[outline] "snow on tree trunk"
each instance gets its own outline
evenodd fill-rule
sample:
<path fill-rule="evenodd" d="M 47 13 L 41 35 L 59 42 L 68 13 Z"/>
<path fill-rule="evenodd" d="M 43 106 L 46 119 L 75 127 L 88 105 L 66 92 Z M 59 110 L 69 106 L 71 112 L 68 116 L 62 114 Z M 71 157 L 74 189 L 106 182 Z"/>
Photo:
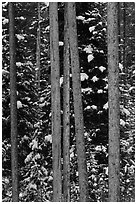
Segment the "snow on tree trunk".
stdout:
<path fill-rule="evenodd" d="M 18 160 L 17 137 L 18 133 L 17 132 L 17 97 L 16 78 L 16 57 L 15 38 L 15 34 L 14 15 L 14 3 L 9 2 L 9 34 L 10 60 L 10 101 L 11 127 L 11 162 L 12 180 L 12 202 L 18 202 Z"/>
<path fill-rule="evenodd" d="M 52 145 L 53 165 L 53 201 L 56 202 L 61 202 L 62 191 L 61 172 L 61 126 L 60 105 L 60 76 L 59 55 L 59 40 L 58 19 L 58 3 L 56 2 L 50 2 L 49 10 L 50 18 L 50 50 L 51 70 L 51 94 L 52 122 Z"/>
<path fill-rule="evenodd" d="M 78 50 L 77 35 L 76 18 L 76 14 L 75 3 L 71 2 L 67 3 L 68 9 L 68 15 L 69 35 L 70 49 L 71 59 L 72 75 L 73 93 L 74 103 L 75 123 L 76 145 L 77 149 L 78 161 L 79 183 L 80 193 L 80 202 L 84 202 L 88 201 L 88 181 L 87 177 L 86 158 L 85 150 L 84 131 L 83 112 L 82 101 L 81 90 L 80 71 L 79 57 Z"/>
<path fill-rule="evenodd" d="M 120 199 L 120 128 L 119 130 L 120 124 L 120 117 L 119 96 L 119 75 L 118 54 L 118 5 L 115 1 L 114 3 L 108 3 L 107 12 L 107 20 L 108 32 L 107 36 L 108 40 L 108 86 L 109 108 L 109 202 L 118 202 Z"/>
<path fill-rule="evenodd" d="M 63 86 L 63 201 L 66 202 L 70 202 L 70 150 L 69 152 L 70 144 L 70 55 L 69 48 L 68 29 L 67 10 L 67 5 L 65 2 L 64 19 L 65 24 L 64 27 L 64 61 Z"/>

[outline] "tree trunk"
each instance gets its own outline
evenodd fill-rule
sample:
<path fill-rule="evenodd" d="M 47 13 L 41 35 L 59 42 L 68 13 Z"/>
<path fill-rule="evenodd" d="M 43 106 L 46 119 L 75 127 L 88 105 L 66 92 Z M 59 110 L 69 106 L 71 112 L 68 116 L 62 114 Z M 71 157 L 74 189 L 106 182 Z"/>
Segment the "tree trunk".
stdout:
<path fill-rule="evenodd" d="M 67 10 L 67 5 L 65 2 L 64 17 L 64 23 L 65 21 L 64 30 L 64 61 L 63 86 L 63 201 L 66 202 L 70 202 L 70 150 L 69 152 L 70 148 L 70 55 L 69 48 L 68 29 Z"/>
<path fill-rule="evenodd" d="M 49 10 L 50 14 L 50 50 L 51 70 L 51 94 L 52 122 L 52 142 L 53 172 L 53 201 L 56 202 L 61 202 L 62 193 L 61 172 L 61 126 L 60 105 L 60 76 L 59 55 L 59 40 L 58 19 L 58 3 L 56 2 L 50 2 Z"/>
<path fill-rule="evenodd" d="M 78 50 L 77 35 L 76 18 L 76 14 L 75 3 L 69 3 L 71 2 L 67 3 L 68 11 L 68 15 L 69 35 L 70 48 L 71 58 L 72 75 L 73 93 L 74 103 L 75 123 L 76 145 L 77 149 L 78 161 L 79 183 L 80 193 L 80 202 L 84 202 L 88 201 L 88 181 L 87 177 L 86 158 L 85 150 L 84 131 L 83 112 L 82 102 L 81 89 L 80 72 L 79 57 Z"/>
<path fill-rule="evenodd" d="M 126 51 L 125 53 L 126 47 L 126 4 L 127 3 L 123 2 L 123 66 L 124 70 L 123 70 L 125 74 L 126 68 Z"/>
<path fill-rule="evenodd" d="M 119 46 L 119 63 L 121 63 L 121 4 L 122 3 L 118 2 L 118 32 Z"/>
<path fill-rule="evenodd" d="M 38 90 L 39 90 L 40 86 L 40 46 L 41 42 L 40 35 L 40 2 L 36 3 L 38 4 L 38 21 L 37 36 L 37 43 L 36 47 L 37 45 L 36 50 L 36 82 Z"/>
<path fill-rule="evenodd" d="M 11 162 L 12 180 L 12 202 L 18 202 L 18 158 L 17 139 L 18 134 L 17 131 L 17 97 L 16 78 L 16 57 L 15 38 L 15 33 L 14 14 L 14 3 L 9 2 L 9 34 L 10 60 L 10 103 L 11 125 Z"/>
<path fill-rule="evenodd" d="M 108 33 L 107 37 L 108 39 L 108 86 L 109 108 L 109 202 L 116 202 L 120 201 L 120 130 L 119 126 L 120 120 L 119 96 L 119 80 L 118 51 L 118 3 L 114 2 L 113 4 L 109 2 L 108 5 L 107 11 Z"/>

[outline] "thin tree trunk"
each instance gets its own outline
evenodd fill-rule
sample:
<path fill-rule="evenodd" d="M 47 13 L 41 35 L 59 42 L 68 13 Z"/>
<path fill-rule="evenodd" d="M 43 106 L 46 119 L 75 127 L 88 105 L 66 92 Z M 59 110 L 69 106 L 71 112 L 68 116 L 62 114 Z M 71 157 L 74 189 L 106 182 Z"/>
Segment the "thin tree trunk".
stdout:
<path fill-rule="evenodd" d="M 114 2 L 115 3 L 109 2 L 108 5 L 107 11 L 108 33 L 107 38 L 108 36 L 108 86 L 109 108 L 109 202 L 116 202 L 120 201 L 120 131 L 119 127 L 120 119 L 119 96 L 119 80 L 118 51 L 118 3 Z"/>
<path fill-rule="evenodd" d="M 40 12 L 40 2 L 36 3 L 38 4 L 38 21 L 37 36 L 37 41 L 36 56 L 36 79 L 37 87 L 39 90 L 40 86 L 40 45 L 41 41 L 40 36 L 40 17 L 41 19 Z"/>
<path fill-rule="evenodd" d="M 119 61 L 121 64 L 121 4 L 122 3 L 118 2 L 118 32 L 119 46 Z"/>
<path fill-rule="evenodd" d="M 63 201 L 66 202 L 70 202 L 70 150 L 69 152 L 70 148 L 70 55 L 69 48 L 68 29 L 67 10 L 67 5 L 65 2 L 64 17 L 64 23 L 65 21 L 64 30 L 64 61 L 63 86 Z"/>
<path fill-rule="evenodd" d="M 80 202 L 84 202 L 88 201 L 88 181 L 87 176 L 86 157 L 85 150 L 84 131 L 83 112 L 82 101 L 81 90 L 80 71 L 79 56 L 78 51 L 77 34 L 76 19 L 76 15 L 75 2 L 71 2 L 67 3 L 68 9 L 68 15 L 69 35 L 70 48 L 71 58 L 72 75 L 73 93 L 74 103 L 75 123 L 76 145 L 77 149 L 78 161 L 79 184 L 80 192 Z"/>
<path fill-rule="evenodd" d="M 53 165 L 53 201 L 56 202 L 61 202 L 62 193 L 62 189 L 61 168 L 61 126 L 60 105 L 60 76 L 59 55 L 59 40 L 58 19 L 58 3 L 56 2 L 50 2 L 49 8 L 50 16 L 50 50 L 51 70 L 51 90 L 52 118 L 52 145 Z"/>
<path fill-rule="evenodd" d="M 18 202 L 18 158 L 17 139 L 18 134 L 17 131 L 17 97 L 16 78 L 16 57 L 15 38 L 15 33 L 14 14 L 14 3 L 9 2 L 9 34 L 10 60 L 10 101 L 11 109 L 10 107 L 11 113 L 10 111 L 11 117 L 11 162 L 12 180 L 12 201 L 14 202 Z"/>
<path fill-rule="evenodd" d="M 123 2 L 123 64 L 124 72 L 125 74 L 126 66 L 126 55 L 124 54 L 126 54 L 125 50 L 126 46 L 126 4 L 127 3 Z"/>

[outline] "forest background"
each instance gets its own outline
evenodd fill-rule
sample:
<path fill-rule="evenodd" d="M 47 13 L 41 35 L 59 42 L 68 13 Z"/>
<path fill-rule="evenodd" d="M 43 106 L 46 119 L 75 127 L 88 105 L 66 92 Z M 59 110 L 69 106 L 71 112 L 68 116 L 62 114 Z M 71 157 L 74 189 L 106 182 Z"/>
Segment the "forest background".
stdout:
<path fill-rule="evenodd" d="M 48 201 L 52 201 L 52 183 L 53 179 L 52 172 L 52 157 L 51 146 L 52 142 L 51 131 L 51 100 L 50 95 L 51 91 L 50 80 L 49 36 L 49 24 L 48 7 L 46 3 L 40 3 L 40 20 L 38 16 L 38 6 L 37 2 L 16 2 L 15 7 L 15 15 L 16 42 L 17 56 L 16 60 L 17 74 L 17 99 L 18 121 L 19 161 L 20 175 L 19 174 L 20 186 L 20 192 L 19 197 L 21 201 L 29 202 Z M 107 30 L 106 11 L 106 3 L 99 2 L 84 3 L 80 2 L 76 4 L 78 37 L 78 44 L 80 64 L 84 120 L 84 134 L 86 142 L 86 149 L 88 176 L 88 180 L 90 191 L 90 199 L 95 202 L 100 201 L 106 201 L 108 192 L 108 98 L 107 59 L 107 47 L 106 34 Z M 121 137 L 120 141 L 121 149 L 121 201 L 134 201 L 135 185 L 135 112 L 135 31 L 135 12 L 134 3 L 130 2 L 121 3 L 119 15 L 119 38 L 120 58 L 119 62 L 121 102 L 120 107 L 121 111 L 120 120 L 120 129 Z M 2 167 L 3 173 L 2 177 L 3 187 L 3 201 L 11 201 L 11 189 L 10 128 L 10 100 L 9 77 L 9 49 L 8 10 L 7 3 L 2 3 L 2 57 L 3 61 L 2 76 L 2 105 L 3 109 L 2 128 Z M 71 201 L 78 201 L 79 197 L 78 176 L 76 142 L 74 124 L 73 97 L 71 92 L 71 102 L 70 100 L 71 111 L 70 118 L 71 122 L 70 155 L 71 177 Z M 61 95 L 62 97 L 63 77 L 63 60 L 64 18 L 64 5 L 60 1 L 59 6 L 59 37 L 60 59 L 60 81 Z M 40 79 L 39 76 L 39 70 L 37 66 L 37 49 L 38 27 L 40 24 Z M 69 85 L 73 86 L 71 80 Z"/>

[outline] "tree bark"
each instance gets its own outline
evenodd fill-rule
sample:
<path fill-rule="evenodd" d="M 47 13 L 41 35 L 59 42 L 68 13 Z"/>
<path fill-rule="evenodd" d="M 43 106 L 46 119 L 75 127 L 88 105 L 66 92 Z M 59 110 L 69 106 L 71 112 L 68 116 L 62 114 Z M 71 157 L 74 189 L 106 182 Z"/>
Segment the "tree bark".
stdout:
<path fill-rule="evenodd" d="M 65 2 L 64 17 L 64 23 L 65 21 L 64 30 L 64 61 L 63 86 L 63 201 L 66 202 L 70 202 L 70 57 L 69 42 L 68 29 L 67 10 L 67 5 Z"/>
<path fill-rule="evenodd" d="M 75 2 L 67 3 L 68 11 L 68 15 L 69 35 L 70 48 L 71 58 L 72 77 L 73 91 L 74 105 L 75 121 L 75 125 L 76 143 L 78 159 L 78 168 L 79 178 L 80 198 L 80 202 L 84 202 L 88 201 L 88 181 L 87 176 L 86 157 L 85 149 L 84 132 L 83 112 L 82 101 L 81 90 L 80 71 L 79 56 L 78 52 L 77 33 L 76 19 L 76 15 Z"/>
<path fill-rule="evenodd" d="M 39 90 L 40 86 L 40 46 L 41 42 L 40 33 L 40 17 L 41 19 L 40 12 L 40 2 L 36 3 L 38 4 L 38 21 L 37 36 L 37 43 L 36 47 L 37 45 L 36 52 L 36 79 L 37 87 Z"/>
<path fill-rule="evenodd" d="M 58 3 L 56 2 L 50 2 L 49 8 L 50 16 L 50 50 L 51 70 L 51 94 L 52 122 L 52 147 L 53 167 L 53 201 L 56 202 L 61 202 L 62 193 L 62 189 L 61 168 L 61 126 L 60 105 L 60 76 L 59 55 L 59 40 L 58 19 Z"/>
<path fill-rule="evenodd" d="M 109 108 L 109 202 L 116 202 L 120 201 L 120 130 L 119 126 L 120 120 L 119 96 L 119 80 L 118 51 L 118 3 L 114 2 L 115 3 L 109 2 L 108 5 L 107 12 L 108 32 L 107 36 L 108 40 L 108 86 Z"/>
<path fill-rule="evenodd" d="M 17 129 L 17 96 L 16 77 L 16 56 L 15 37 L 15 33 L 14 14 L 14 3 L 9 2 L 9 38 L 10 56 L 10 107 L 11 127 L 11 162 L 12 180 L 12 201 L 14 202 L 18 202 L 18 156 L 17 137 L 18 136 Z"/>

